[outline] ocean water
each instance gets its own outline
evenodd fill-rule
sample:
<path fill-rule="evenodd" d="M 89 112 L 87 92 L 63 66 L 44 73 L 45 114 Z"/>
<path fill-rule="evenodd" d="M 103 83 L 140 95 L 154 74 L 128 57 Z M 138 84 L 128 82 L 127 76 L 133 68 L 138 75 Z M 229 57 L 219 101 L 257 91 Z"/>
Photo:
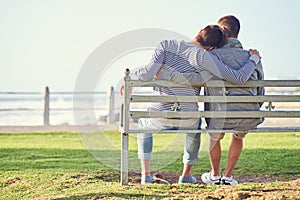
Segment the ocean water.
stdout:
<path fill-rule="evenodd" d="M 91 95 L 82 94 L 75 97 L 72 93 L 50 93 L 50 125 L 60 125 L 62 124 L 77 125 L 98 124 L 103 123 L 103 116 L 107 115 L 109 111 L 108 108 L 107 95 L 106 91 L 101 93 L 93 94 L 92 96 L 93 102 L 90 101 Z M 43 94 L 39 93 L 10 93 L 0 92 L 0 126 L 20 126 L 43 125 L 43 106 L 44 108 Z M 274 103 L 276 106 L 276 110 L 300 110 L 300 103 Z M 114 111 L 116 115 L 120 112 L 120 107 L 122 99 L 117 92 L 114 95 Z M 282 91 L 269 91 L 266 93 L 274 95 L 279 94 L 288 94 L 291 92 L 294 94 L 300 95 L 298 91 L 280 90 Z M 142 105 L 135 105 L 137 109 L 144 109 L 148 107 L 147 103 Z M 141 93 L 149 94 L 149 91 L 136 92 Z M 262 106 L 262 110 L 264 110 L 267 103 Z M 74 107 L 74 101 L 76 101 L 77 108 Z"/>
<path fill-rule="evenodd" d="M 78 98 L 76 97 L 78 108 L 74 108 L 74 95 L 71 93 L 58 93 L 50 94 L 50 115 L 49 117 L 50 125 L 58 125 L 63 124 L 76 125 L 93 124 L 101 122 L 100 117 L 108 114 L 107 98 L 107 94 L 105 92 L 93 95 L 94 106 L 90 100 L 90 94 L 88 97 L 84 94 Z M 43 125 L 43 110 L 44 106 L 43 95 L 38 93 L 0 93 L 0 126 Z M 115 113 L 119 113 L 120 105 L 119 98 L 115 95 Z M 74 113 L 76 116 L 76 122 L 74 118 Z M 88 111 L 89 115 L 85 115 Z"/>

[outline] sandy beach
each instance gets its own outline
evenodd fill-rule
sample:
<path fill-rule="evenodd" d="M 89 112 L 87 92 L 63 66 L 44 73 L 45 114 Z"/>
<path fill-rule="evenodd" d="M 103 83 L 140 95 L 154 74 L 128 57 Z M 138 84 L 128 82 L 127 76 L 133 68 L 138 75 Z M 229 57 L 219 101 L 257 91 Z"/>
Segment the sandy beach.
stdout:
<path fill-rule="evenodd" d="M 116 124 L 106 124 L 104 125 L 85 125 L 81 126 L 69 125 L 56 125 L 50 126 L 52 125 L 46 126 L 0 126 L 0 133 L 25 133 L 44 132 L 92 132 L 108 130 L 118 130 L 118 125 Z"/>

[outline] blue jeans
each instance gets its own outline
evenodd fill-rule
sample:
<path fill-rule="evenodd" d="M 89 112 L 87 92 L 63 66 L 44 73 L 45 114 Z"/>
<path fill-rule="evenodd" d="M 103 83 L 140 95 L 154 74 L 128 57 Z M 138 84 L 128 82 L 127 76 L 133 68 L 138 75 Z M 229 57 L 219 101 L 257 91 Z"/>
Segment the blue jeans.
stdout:
<path fill-rule="evenodd" d="M 198 154 L 200 146 L 201 139 L 201 135 L 200 130 L 199 131 L 199 133 L 187 133 L 186 136 L 186 140 L 184 148 L 183 162 L 184 164 L 193 165 L 197 162 L 198 158 Z M 151 133 L 139 133 L 138 135 L 137 133 L 138 153 L 138 158 L 142 160 L 151 160 L 152 156 L 153 140 L 153 134 Z M 191 127 L 173 127 L 167 126 L 159 127 L 163 130 L 173 130 L 188 129 L 192 130 L 200 129 L 201 123 L 201 119 Z M 153 126 L 151 122 L 151 119 L 147 118 L 143 119 L 145 118 L 139 120 L 139 128 L 153 128 Z"/>

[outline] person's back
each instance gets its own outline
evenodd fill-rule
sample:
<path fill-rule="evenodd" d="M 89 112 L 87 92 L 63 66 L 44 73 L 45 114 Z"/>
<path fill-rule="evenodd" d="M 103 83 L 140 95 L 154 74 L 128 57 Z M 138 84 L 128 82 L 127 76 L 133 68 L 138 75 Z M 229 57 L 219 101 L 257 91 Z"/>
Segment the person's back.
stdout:
<path fill-rule="evenodd" d="M 213 118 L 211 119 L 206 119 L 208 125 L 207 129 L 214 129 L 223 130 L 228 129 L 233 131 L 227 157 L 227 162 L 222 177 L 220 171 L 221 152 L 222 150 L 220 141 L 222 140 L 225 134 L 224 132 L 216 133 L 209 132 L 210 138 L 210 145 L 209 150 L 211 165 L 211 172 L 203 173 L 201 176 L 202 181 L 207 184 L 220 184 L 231 185 L 238 184 L 238 181 L 233 178 L 232 173 L 242 151 L 243 145 L 243 140 L 249 130 L 256 128 L 264 120 L 259 118 L 251 118 L 247 119 L 243 118 L 227 118 L 219 119 Z M 214 50 L 212 53 L 220 59 L 226 64 L 236 69 L 240 68 L 249 56 L 247 52 L 243 50 L 241 43 L 237 40 L 240 28 L 240 22 L 234 15 L 229 15 L 223 17 L 218 20 L 218 24 L 226 33 L 228 37 L 228 43 L 222 48 Z M 205 88 L 205 94 L 210 95 L 234 96 L 239 95 L 264 95 L 264 87 L 240 88 L 226 88 Z M 205 109 L 216 111 L 228 111 L 226 112 L 244 110 L 255 111 L 260 109 L 261 103 L 212 103 L 206 105 Z M 258 80 L 263 79 L 263 72 L 261 63 L 260 62 L 256 69 L 249 78 L 249 80 Z"/>
<path fill-rule="evenodd" d="M 216 49 L 210 52 L 218 57 L 223 63 L 235 69 L 239 69 L 246 63 L 250 56 L 248 51 L 242 49 L 242 45 L 237 39 L 233 38 L 229 38 L 228 43 L 222 48 Z M 250 130 L 257 127 L 263 120 L 259 118 L 252 118 L 247 119 L 243 118 L 235 119 L 215 118 L 211 119 L 207 118 L 208 129 L 229 129 L 241 131 L 245 131 Z M 260 95 L 264 94 L 264 89 L 255 87 L 249 88 L 218 88 L 213 88 L 207 87 L 204 89 L 205 95 L 214 96 L 224 96 L 247 95 Z M 208 103 L 204 105 L 206 110 L 217 111 L 230 111 L 247 110 L 251 111 L 259 110 L 261 105 L 258 103 Z M 252 74 L 249 80 L 259 80 L 263 79 L 263 71 L 261 63 L 259 64 Z M 216 76 L 214 79 L 218 79 Z"/>
<path fill-rule="evenodd" d="M 203 54 L 205 51 L 201 49 L 194 44 L 191 44 L 183 41 L 171 40 L 165 40 L 160 43 L 161 47 L 164 51 L 163 67 L 178 71 L 182 73 L 187 72 L 195 72 L 199 69 L 195 68 L 196 63 L 192 63 L 191 60 L 196 61 L 197 54 Z M 165 95 L 186 96 L 197 96 L 200 92 L 200 88 L 168 88 L 161 86 L 163 87 L 154 87 L 153 91 L 154 95 Z M 172 110 L 174 103 L 164 102 L 160 102 L 151 104 L 149 109 L 160 110 Z M 198 110 L 198 103 L 180 103 L 178 111 L 194 111 Z"/>

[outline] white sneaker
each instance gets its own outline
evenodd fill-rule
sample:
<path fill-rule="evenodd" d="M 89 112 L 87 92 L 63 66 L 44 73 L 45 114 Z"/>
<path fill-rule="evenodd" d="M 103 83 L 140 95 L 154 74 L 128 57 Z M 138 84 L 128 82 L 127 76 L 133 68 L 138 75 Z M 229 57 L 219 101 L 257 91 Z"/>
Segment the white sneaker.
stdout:
<path fill-rule="evenodd" d="M 210 173 L 212 172 L 208 172 L 203 174 L 202 174 L 201 178 L 203 183 L 208 184 L 220 185 L 221 183 L 221 176 L 214 176 Z"/>
<path fill-rule="evenodd" d="M 238 181 L 236 180 L 231 176 L 232 177 L 227 177 L 223 176 L 221 180 L 221 184 L 228 185 L 234 185 L 238 184 Z"/>

